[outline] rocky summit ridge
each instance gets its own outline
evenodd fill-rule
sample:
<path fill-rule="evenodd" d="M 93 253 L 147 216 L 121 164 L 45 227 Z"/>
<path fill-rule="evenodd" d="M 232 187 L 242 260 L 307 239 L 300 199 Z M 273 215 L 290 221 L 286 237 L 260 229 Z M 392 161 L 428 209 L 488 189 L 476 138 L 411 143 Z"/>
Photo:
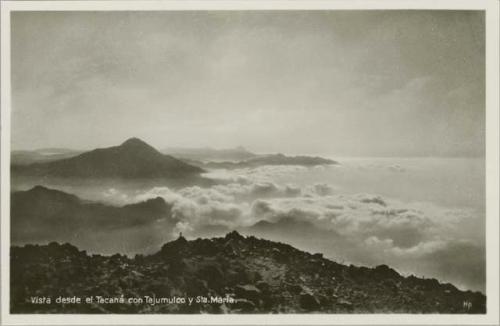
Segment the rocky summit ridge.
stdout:
<path fill-rule="evenodd" d="M 404 277 L 386 265 L 371 268 L 340 264 L 325 258 L 320 254 L 310 254 L 286 244 L 242 235 L 234 231 L 223 237 L 188 241 L 181 235 L 177 240 L 166 243 L 157 253 L 147 256 L 137 255 L 133 258 L 117 254 L 112 256 L 90 255 L 69 244 L 28 245 L 11 248 L 11 313 L 298 313 L 484 313 L 486 308 L 486 297 L 478 292 L 462 291 L 450 284 L 444 284 L 434 279 L 425 279 L 412 276 Z M 148 301 L 142 304 L 128 302 L 94 301 L 90 304 L 37 304 L 32 301 L 34 297 L 60 297 L 141 298 Z M 192 297 L 192 304 L 181 301 Z"/>

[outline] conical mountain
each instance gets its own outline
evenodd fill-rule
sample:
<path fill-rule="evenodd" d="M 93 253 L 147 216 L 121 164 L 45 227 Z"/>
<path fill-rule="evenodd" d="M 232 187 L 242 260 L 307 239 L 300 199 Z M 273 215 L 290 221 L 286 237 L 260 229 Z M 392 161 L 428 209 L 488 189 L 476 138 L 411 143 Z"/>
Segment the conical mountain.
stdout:
<path fill-rule="evenodd" d="M 99 178 L 121 178 L 125 179 L 144 178 L 180 178 L 201 173 L 203 170 L 197 167 L 190 165 L 171 156 L 162 154 L 153 147 L 138 138 L 131 138 L 118 146 L 97 149 L 83 153 L 77 156 L 65 159 L 43 163 L 37 163 L 22 167 L 17 166 L 13 168 L 13 172 L 26 175 L 66 177 Z"/>

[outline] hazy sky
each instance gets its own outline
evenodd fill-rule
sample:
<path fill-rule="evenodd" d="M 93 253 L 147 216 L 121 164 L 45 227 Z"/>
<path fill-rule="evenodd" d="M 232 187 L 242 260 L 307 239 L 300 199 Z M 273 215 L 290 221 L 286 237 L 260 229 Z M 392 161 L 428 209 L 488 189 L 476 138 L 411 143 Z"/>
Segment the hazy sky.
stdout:
<path fill-rule="evenodd" d="M 49 147 L 93 148 L 117 144 L 132 136 L 138 137 L 159 148 L 174 146 L 199 147 L 232 147 L 241 145 L 258 152 L 315 153 L 338 155 L 484 155 L 485 106 L 484 17 L 481 12 L 433 11 L 410 11 L 234 12 L 18 12 L 12 14 L 12 81 L 13 85 L 12 144 L 14 149 Z"/>

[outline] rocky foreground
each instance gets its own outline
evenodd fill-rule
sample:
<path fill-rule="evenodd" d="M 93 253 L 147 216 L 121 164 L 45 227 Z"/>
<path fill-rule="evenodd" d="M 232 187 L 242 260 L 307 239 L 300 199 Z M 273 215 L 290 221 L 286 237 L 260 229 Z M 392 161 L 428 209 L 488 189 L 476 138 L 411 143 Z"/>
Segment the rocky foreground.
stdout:
<path fill-rule="evenodd" d="M 265 313 L 485 313 L 486 297 L 479 292 L 461 291 L 450 284 L 442 284 L 434 279 L 423 279 L 412 276 L 404 277 L 385 265 L 370 268 L 342 265 L 324 258 L 319 254 L 309 254 L 282 243 L 242 236 L 234 231 L 222 238 L 187 240 L 183 237 L 164 245 L 160 251 L 150 256 L 138 255 L 132 258 L 117 254 L 112 256 L 90 255 L 69 244 L 29 245 L 11 248 L 11 313 Z"/>

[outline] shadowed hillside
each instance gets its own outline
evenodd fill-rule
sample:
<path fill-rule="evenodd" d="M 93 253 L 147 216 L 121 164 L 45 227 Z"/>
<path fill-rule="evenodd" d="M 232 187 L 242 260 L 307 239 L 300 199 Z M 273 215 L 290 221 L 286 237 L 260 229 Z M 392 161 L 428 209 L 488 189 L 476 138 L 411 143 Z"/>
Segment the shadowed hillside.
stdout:
<path fill-rule="evenodd" d="M 99 231 L 108 231 L 139 226 L 152 223 L 160 219 L 167 220 L 172 226 L 176 223 L 170 219 L 170 212 L 171 206 L 159 197 L 145 201 L 120 207 L 85 201 L 73 195 L 41 186 L 37 186 L 29 190 L 11 193 L 11 237 L 13 242 L 45 241 L 47 239 L 67 239 L 79 233 L 84 233 Z"/>

